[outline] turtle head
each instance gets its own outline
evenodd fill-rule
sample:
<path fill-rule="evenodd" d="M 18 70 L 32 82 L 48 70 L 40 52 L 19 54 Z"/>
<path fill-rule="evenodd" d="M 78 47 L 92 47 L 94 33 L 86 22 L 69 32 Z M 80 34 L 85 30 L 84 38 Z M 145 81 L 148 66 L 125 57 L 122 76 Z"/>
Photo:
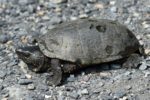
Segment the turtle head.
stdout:
<path fill-rule="evenodd" d="M 20 48 L 16 49 L 16 52 L 20 60 L 21 59 L 22 60 L 28 65 L 29 69 L 35 72 L 39 72 L 43 71 L 44 67 L 45 59 L 46 58 L 40 50 L 41 49 L 37 46 L 27 46 L 25 47 L 18 47 Z"/>

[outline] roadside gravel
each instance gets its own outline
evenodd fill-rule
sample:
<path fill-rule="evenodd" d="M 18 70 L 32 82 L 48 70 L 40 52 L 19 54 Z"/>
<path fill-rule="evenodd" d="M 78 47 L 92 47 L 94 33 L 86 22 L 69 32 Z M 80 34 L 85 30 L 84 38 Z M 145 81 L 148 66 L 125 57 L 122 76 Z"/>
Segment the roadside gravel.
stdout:
<path fill-rule="evenodd" d="M 0 100 L 150 100 L 150 47 L 150 0 L 0 0 Z M 122 69 L 120 64 L 104 64 L 97 66 L 93 68 L 87 68 L 76 73 L 71 74 L 64 82 L 63 85 L 56 87 L 46 86 L 45 81 L 46 73 L 37 74 L 28 70 L 26 64 L 19 60 L 15 52 L 15 48 L 22 45 L 26 45 L 31 43 L 34 41 L 33 38 L 41 34 L 47 33 L 47 30 L 54 28 L 57 24 L 68 21 L 72 20 L 87 17 L 102 19 L 107 19 L 116 20 L 123 24 L 125 24 L 129 29 L 133 31 L 145 49 L 145 53 L 149 56 L 142 62 L 141 66 L 137 69 Z M 111 67 L 109 70 L 109 65 Z"/>

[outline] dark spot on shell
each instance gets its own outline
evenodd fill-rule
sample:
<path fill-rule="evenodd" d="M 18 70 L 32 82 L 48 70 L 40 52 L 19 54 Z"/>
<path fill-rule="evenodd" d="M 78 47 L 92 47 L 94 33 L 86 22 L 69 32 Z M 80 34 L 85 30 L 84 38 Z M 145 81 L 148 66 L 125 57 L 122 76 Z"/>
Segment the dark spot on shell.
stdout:
<path fill-rule="evenodd" d="M 96 26 L 96 29 L 100 32 L 105 32 L 106 30 L 106 26 L 103 26 L 100 25 Z"/>
<path fill-rule="evenodd" d="M 92 29 L 94 26 L 92 23 L 89 28 Z"/>
<path fill-rule="evenodd" d="M 127 30 L 128 35 L 130 38 L 134 38 L 135 37 L 133 33 L 128 29 Z"/>
<path fill-rule="evenodd" d="M 107 45 L 105 49 L 108 54 L 111 54 L 113 51 L 112 46 Z"/>

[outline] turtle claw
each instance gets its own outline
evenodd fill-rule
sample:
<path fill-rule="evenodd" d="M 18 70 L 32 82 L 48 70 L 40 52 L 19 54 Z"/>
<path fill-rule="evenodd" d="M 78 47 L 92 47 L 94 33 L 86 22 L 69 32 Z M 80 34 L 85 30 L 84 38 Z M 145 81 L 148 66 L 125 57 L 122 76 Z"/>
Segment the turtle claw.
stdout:
<path fill-rule="evenodd" d="M 60 70 L 56 70 L 56 69 L 52 71 L 52 75 L 51 72 L 48 76 L 47 74 L 46 80 L 46 84 L 50 85 L 51 86 L 56 86 L 60 84 L 61 84 L 62 78 L 62 72 L 60 68 Z"/>

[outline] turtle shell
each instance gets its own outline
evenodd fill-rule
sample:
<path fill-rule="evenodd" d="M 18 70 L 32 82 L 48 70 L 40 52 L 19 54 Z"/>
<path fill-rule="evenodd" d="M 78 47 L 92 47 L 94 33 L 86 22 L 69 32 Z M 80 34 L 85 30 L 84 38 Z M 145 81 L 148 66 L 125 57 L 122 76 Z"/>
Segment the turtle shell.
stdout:
<path fill-rule="evenodd" d="M 48 33 L 40 36 L 38 40 L 38 44 L 40 48 L 44 55 L 50 58 L 56 58 L 67 61 L 71 62 L 75 62 L 79 63 L 83 65 L 97 64 L 105 62 L 108 62 L 120 59 L 128 56 L 139 49 L 139 43 L 134 34 L 126 27 L 115 21 L 108 20 L 104 19 L 98 19 L 100 20 L 94 19 L 79 19 L 77 20 L 68 22 L 60 24 L 56 27 L 48 31 Z"/>

